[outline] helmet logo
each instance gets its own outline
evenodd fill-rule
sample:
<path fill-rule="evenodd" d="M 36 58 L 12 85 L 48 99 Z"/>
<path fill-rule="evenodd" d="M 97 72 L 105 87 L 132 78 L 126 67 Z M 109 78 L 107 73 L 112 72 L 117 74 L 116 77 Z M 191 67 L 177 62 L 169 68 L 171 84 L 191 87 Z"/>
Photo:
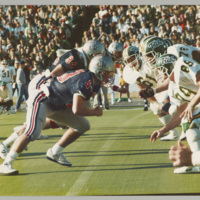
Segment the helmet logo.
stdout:
<path fill-rule="evenodd" d="M 149 48 L 151 48 L 153 50 L 159 46 L 164 45 L 164 42 L 161 40 L 159 39 L 157 39 L 153 41 L 149 44 Z"/>
<path fill-rule="evenodd" d="M 170 64 L 176 61 L 177 59 L 173 56 L 169 56 L 164 58 L 160 61 L 160 65 Z"/>

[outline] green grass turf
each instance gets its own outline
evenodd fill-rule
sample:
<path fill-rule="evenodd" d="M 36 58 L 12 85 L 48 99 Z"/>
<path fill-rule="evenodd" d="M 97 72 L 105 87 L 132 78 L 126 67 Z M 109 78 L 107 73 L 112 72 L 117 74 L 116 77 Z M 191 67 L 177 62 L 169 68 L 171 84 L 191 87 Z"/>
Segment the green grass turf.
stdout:
<path fill-rule="evenodd" d="M 168 157 L 168 151 L 171 145 L 176 145 L 176 141 L 170 142 L 162 142 L 159 140 L 152 144 L 149 141 L 150 134 L 155 130 L 161 127 L 160 123 L 151 111 L 145 112 L 141 108 L 129 109 L 124 109 L 113 109 L 104 112 L 103 117 L 88 117 L 91 123 L 91 130 L 86 133 L 64 150 L 64 154 L 73 165 L 72 167 L 67 167 L 59 165 L 46 159 L 45 155 L 48 148 L 52 147 L 64 132 L 62 129 L 47 130 L 43 131 L 43 134 L 49 135 L 50 139 L 37 141 L 29 144 L 28 150 L 22 153 L 16 162 L 14 162 L 13 167 L 19 170 L 20 174 L 16 176 L 0 176 L 0 196 L 65 196 L 116 195 L 141 195 L 145 194 L 149 195 L 164 194 L 200 194 L 200 174 L 174 175 L 172 164 Z M 13 127 L 21 124 L 25 119 L 25 112 L 20 112 L 16 114 L 7 116 L 4 114 L 0 116 L 1 124 L 1 133 L 0 137 L 1 141 L 11 134 Z M 0 160 L 1 164 L 4 161 Z"/>

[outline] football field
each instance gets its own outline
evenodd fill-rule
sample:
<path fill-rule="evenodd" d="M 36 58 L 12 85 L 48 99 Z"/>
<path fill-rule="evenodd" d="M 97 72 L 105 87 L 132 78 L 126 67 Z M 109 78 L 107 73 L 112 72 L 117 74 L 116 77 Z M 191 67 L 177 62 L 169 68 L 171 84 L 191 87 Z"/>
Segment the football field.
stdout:
<path fill-rule="evenodd" d="M 168 158 L 168 151 L 171 145 L 176 145 L 176 141 L 170 142 L 162 142 L 159 140 L 152 144 L 149 140 L 150 134 L 155 130 L 160 128 L 161 124 L 151 111 L 144 112 L 142 108 L 112 108 L 104 113 L 102 117 L 88 117 L 91 124 L 91 130 L 83 135 L 63 151 L 68 160 L 72 163 L 72 167 L 68 167 L 57 164 L 46 159 L 46 151 L 56 143 L 65 131 L 58 129 L 42 131 L 49 136 L 49 140 L 38 140 L 29 144 L 28 151 L 24 151 L 13 165 L 14 168 L 19 170 L 19 175 L 13 176 L 0 176 L 0 196 L 94 196 L 120 195 L 118 196 L 129 195 L 161 195 L 159 194 L 169 195 L 200 194 L 200 174 L 192 174 L 178 175 L 173 173 L 174 168 L 171 162 Z M 1 135 L 0 136 L 1 142 L 13 132 L 13 128 L 21 124 L 25 121 L 25 112 L 20 112 L 16 114 L 8 116 L 4 114 L 0 116 Z M 188 144 L 184 140 L 183 144 Z M 4 161 L 0 159 L 1 164 Z"/>

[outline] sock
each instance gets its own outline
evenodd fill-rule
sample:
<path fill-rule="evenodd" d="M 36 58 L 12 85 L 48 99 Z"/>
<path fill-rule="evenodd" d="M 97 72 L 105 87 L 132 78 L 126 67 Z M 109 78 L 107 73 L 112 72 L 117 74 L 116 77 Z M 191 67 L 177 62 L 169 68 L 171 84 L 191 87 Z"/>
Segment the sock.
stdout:
<path fill-rule="evenodd" d="M 19 136 L 17 133 L 18 132 L 16 132 L 12 133 L 5 141 L 1 142 L 7 147 L 16 140 Z"/>
<path fill-rule="evenodd" d="M 199 129 L 195 128 L 191 129 L 188 129 L 186 132 L 186 134 L 187 140 L 192 152 L 199 151 L 200 151 L 200 133 Z"/>
<path fill-rule="evenodd" d="M 159 117 L 160 122 L 164 125 L 165 125 L 170 121 L 172 117 L 169 115 L 164 115 L 166 116 Z M 169 131 L 169 132 L 174 135 L 177 136 L 177 135 L 180 136 L 180 133 L 176 128 Z"/>
<path fill-rule="evenodd" d="M 57 142 L 52 148 L 53 155 L 54 154 L 58 154 L 59 155 L 62 151 L 64 148 L 59 145 L 58 144 Z"/>
<path fill-rule="evenodd" d="M 18 157 L 18 153 L 14 151 L 10 151 L 7 155 L 5 160 L 4 163 L 7 163 L 11 165 L 17 158 Z"/>

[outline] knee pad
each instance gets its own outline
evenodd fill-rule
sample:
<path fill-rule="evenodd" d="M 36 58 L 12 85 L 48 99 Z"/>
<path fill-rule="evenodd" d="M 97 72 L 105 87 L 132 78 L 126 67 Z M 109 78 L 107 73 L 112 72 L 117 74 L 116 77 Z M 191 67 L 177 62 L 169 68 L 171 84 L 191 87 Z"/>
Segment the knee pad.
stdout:
<path fill-rule="evenodd" d="M 73 128 L 74 131 L 80 133 L 78 134 L 82 134 L 89 130 L 90 130 L 90 125 L 89 121 L 85 118 L 85 119 L 84 123 L 81 123 L 75 127 L 70 127 Z"/>

